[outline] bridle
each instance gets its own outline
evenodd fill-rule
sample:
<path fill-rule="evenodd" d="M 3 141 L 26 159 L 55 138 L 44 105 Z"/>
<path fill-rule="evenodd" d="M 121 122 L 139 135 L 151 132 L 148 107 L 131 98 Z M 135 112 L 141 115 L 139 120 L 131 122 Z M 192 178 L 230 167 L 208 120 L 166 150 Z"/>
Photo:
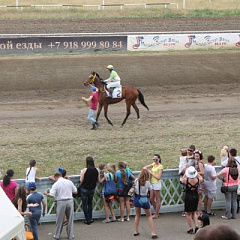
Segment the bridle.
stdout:
<path fill-rule="evenodd" d="M 92 80 L 89 82 L 91 85 L 94 83 L 96 77 L 96 73 L 94 74 L 92 74 L 90 79 Z"/>

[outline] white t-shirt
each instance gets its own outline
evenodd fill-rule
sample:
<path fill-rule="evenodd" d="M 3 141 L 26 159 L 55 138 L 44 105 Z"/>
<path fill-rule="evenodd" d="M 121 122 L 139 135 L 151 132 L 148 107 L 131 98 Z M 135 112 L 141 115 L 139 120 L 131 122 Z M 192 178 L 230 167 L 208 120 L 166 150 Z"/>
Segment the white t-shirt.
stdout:
<path fill-rule="evenodd" d="M 240 156 L 235 156 L 237 157 L 234 157 L 239 168 L 240 166 Z M 226 159 L 226 160 L 222 162 L 222 167 L 226 167 L 227 163 L 228 163 L 228 159 Z"/>
<path fill-rule="evenodd" d="M 148 194 L 149 193 L 147 192 L 152 190 L 152 187 L 149 181 L 146 181 L 145 185 L 144 186 L 140 186 L 140 195 L 141 195 L 143 196 Z M 139 194 L 139 184 L 138 179 L 135 179 L 135 185 L 136 183 L 135 188 L 135 193 L 138 194 Z"/>
<path fill-rule="evenodd" d="M 216 190 L 216 179 L 212 180 L 214 179 L 211 178 L 216 176 L 216 172 L 215 168 L 211 165 L 207 164 L 203 165 L 205 166 L 204 171 L 204 179 L 205 189 L 207 186 L 208 190 Z"/>
<path fill-rule="evenodd" d="M 179 174 L 186 168 L 187 162 L 186 156 L 180 156 L 179 159 Z"/>

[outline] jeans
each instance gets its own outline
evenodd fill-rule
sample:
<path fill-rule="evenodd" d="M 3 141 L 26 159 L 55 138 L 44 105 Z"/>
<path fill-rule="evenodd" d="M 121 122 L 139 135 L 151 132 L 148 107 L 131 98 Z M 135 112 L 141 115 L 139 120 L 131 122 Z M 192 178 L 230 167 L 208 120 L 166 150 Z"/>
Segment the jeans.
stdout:
<path fill-rule="evenodd" d="M 89 111 L 88 118 L 91 122 L 93 124 L 97 121 L 93 118 L 96 111 L 97 110 L 94 110 L 90 109 Z"/>
<path fill-rule="evenodd" d="M 235 186 L 228 186 L 228 192 L 225 193 L 226 205 L 226 216 L 229 220 L 231 217 L 231 210 L 232 212 L 232 218 L 234 219 L 236 218 L 237 210 L 237 193 L 238 185 L 233 185 Z"/>
<path fill-rule="evenodd" d="M 39 220 L 41 216 L 41 211 L 38 212 L 34 213 L 33 212 L 32 216 L 29 216 L 30 223 L 31 225 L 32 231 L 34 238 L 34 240 L 38 240 L 38 228 L 37 230 Z"/>
<path fill-rule="evenodd" d="M 88 189 L 81 188 L 81 195 L 83 207 L 83 209 L 86 221 L 90 224 L 90 223 L 92 219 L 92 202 L 94 195 L 95 189 L 88 190 Z"/>

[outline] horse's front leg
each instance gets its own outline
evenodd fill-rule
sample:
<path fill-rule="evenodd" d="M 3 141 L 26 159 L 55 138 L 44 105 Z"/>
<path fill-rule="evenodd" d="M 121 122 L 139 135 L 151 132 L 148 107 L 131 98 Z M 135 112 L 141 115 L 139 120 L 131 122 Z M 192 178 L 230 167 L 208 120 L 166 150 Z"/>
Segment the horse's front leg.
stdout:
<path fill-rule="evenodd" d="M 108 109 L 108 104 L 105 104 L 104 107 L 104 115 L 107 120 L 109 124 L 113 126 L 112 122 L 110 121 L 107 115 Z"/>
<path fill-rule="evenodd" d="M 126 116 L 124 120 L 121 125 L 122 128 L 123 126 L 126 122 L 131 112 L 130 111 L 131 106 L 131 102 L 130 102 L 126 100 L 126 109 L 127 111 Z"/>

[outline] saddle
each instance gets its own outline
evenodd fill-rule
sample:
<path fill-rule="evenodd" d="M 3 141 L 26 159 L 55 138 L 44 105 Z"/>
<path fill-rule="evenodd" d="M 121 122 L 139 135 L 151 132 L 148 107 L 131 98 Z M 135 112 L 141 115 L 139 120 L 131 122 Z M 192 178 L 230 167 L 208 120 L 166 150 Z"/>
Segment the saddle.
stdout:
<path fill-rule="evenodd" d="M 113 87 L 112 98 L 121 98 L 122 96 L 122 85 L 118 86 L 120 87 Z M 101 83 L 104 84 L 104 88 L 107 95 L 108 97 L 109 95 L 109 91 L 107 87 L 107 85 L 103 80 L 101 77 Z"/>

